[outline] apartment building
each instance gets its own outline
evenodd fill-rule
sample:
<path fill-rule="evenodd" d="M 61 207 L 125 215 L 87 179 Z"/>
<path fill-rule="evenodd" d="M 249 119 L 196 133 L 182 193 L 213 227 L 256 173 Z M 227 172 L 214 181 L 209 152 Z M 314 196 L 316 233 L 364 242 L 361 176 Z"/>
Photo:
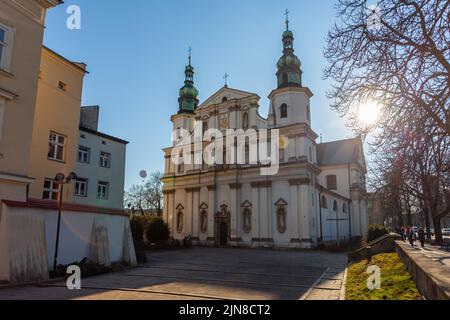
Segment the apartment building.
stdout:
<path fill-rule="evenodd" d="M 125 171 L 126 149 L 128 142 L 98 131 L 99 106 L 88 106 L 81 108 L 81 118 L 79 132 L 76 171 L 78 178 L 74 186 L 74 202 L 86 205 L 92 205 L 110 208 L 123 208 L 124 176 Z"/>
<path fill-rule="evenodd" d="M 9 0 L 0 2 L 0 200 L 5 199 L 24 201 L 27 197 L 27 186 L 34 181 L 33 176 L 30 172 L 32 138 L 34 127 L 38 75 L 40 70 L 42 45 L 45 22 L 46 11 L 62 3 L 58 0 Z"/>

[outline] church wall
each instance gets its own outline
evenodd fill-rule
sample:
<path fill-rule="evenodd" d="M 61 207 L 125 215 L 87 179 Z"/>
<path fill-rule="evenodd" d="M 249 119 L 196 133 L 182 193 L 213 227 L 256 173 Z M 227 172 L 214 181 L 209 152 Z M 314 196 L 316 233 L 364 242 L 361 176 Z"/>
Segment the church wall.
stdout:
<path fill-rule="evenodd" d="M 327 181 L 326 177 L 329 175 L 336 175 L 337 179 L 337 193 L 347 198 L 350 198 L 350 192 L 349 177 L 348 166 L 344 166 L 333 166 L 321 167 L 322 172 L 319 177 L 319 182 L 322 186 L 327 187 Z"/>
<path fill-rule="evenodd" d="M 289 183 L 286 181 L 274 181 L 272 184 L 272 202 L 270 206 L 271 210 L 270 220 L 272 224 L 272 229 L 274 242 L 275 246 L 287 247 L 291 246 L 291 239 L 295 238 L 298 231 L 298 218 L 297 220 L 298 213 L 296 209 L 297 207 L 297 200 L 298 194 L 293 199 L 291 196 Z M 274 204 L 281 199 L 287 203 L 286 208 L 286 230 L 284 233 L 280 233 L 278 229 L 277 212 L 278 207 Z"/>

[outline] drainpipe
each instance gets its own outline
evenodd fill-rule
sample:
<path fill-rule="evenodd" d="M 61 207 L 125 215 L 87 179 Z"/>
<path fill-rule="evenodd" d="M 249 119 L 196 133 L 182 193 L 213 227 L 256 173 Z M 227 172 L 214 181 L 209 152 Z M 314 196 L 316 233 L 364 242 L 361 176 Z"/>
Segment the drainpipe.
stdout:
<path fill-rule="evenodd" d="M 351 227 L 352 229 L 351 216 L 351 206 L 352 202 L 351 197 L 351 172 L 350 165 L 348 165 L 348 173 L 349 191 L 349 195 L 350 199 L 348 205 L 349 226 L 349 239 L 351 242 L 352 238 L 352 232 Z"/>
<path fill-rule="evenodd" d="M 320 237 L 321 243 L 323 240 L 323 234 L 322 217 L 322 206 L 321 199 L 323 191 L 323 187 L 321 186 L 320 185 L 319 198 L 319 211 L 320 229 Z"/>

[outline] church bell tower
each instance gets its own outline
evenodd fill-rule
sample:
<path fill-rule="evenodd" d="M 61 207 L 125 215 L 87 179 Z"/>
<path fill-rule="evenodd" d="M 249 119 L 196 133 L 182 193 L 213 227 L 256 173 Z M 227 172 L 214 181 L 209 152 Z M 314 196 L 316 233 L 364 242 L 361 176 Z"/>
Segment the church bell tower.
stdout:
<path fill-rule="evenodd" d="M 185 79 L 184 86 L 180 89 L 179 94 L 179 100 L 178 98 L 179 108 L 178 113 L 172 116 L 171 120 L 173 123 L 173 131 L 175 135 L 175 141 L 179 136 L 180 129 L 184 129 L 189 131 L 193 130 L 195 118 L 195 111 L 197 108 L 199 103 L 198 96 L 198 91 L 194 85 L 194 68 L 192 65 L 192 60 L 191 49 L 189 48 L 188 64 L 185 68 Z"/>

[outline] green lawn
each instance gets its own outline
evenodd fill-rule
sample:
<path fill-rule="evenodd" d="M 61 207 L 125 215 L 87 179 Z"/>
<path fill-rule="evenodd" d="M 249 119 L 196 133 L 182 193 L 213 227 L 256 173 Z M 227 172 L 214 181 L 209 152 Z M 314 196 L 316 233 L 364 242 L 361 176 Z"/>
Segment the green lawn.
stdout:
<path fill-rule="evenodd" d="M 354 264 L 348 268 L 346 288 L 346 300 L 418 300 L 422 299 L 413 280 L 410 275 L 405 269 L 404 265 L 396 253 L 376 254 L 372 259 L 371 263 L 367 265 L 367 260 L 362 261 Z M 367 281 L 371 274 L 366 273 L 367 269 L 370 265 L 375 265 L 381 268 L 381 288 L 377 290 L 371 290 L 367 288 Z"/>

